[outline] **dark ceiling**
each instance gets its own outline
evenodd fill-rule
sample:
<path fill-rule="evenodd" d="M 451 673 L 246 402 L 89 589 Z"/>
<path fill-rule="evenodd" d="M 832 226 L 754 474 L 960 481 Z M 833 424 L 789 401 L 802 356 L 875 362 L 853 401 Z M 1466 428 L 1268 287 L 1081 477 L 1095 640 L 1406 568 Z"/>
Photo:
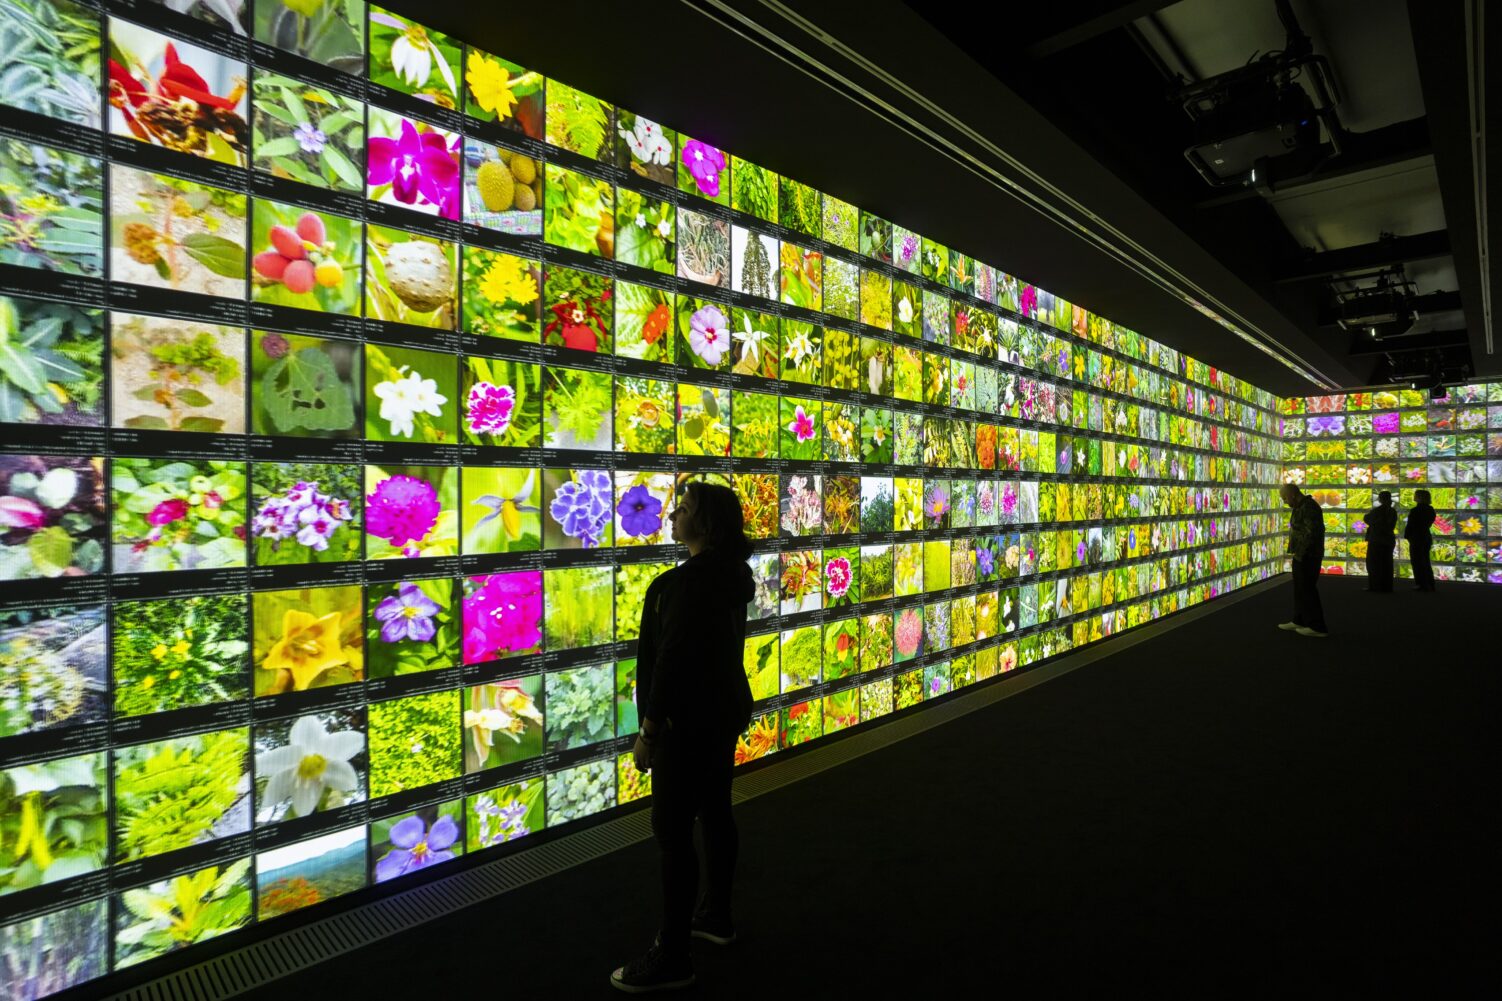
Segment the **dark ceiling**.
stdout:
<path fill-rule="evenodd" d="M 776 0 L 640 0 L 628 6 L 578 0 L 552 0 L 543 16 L 518 17 L 466 5 L 420 5 L 404 0 L 391 5 L 405 14 L 904 224 L 1282 396 L 1312 392 L 1316 385 L 1273 356 L 1281 353 L 1328 385 L 1353 386 L 1371 382 L 1372 358 L 1349 354 L 1349 343 L 1321 327 L 1328 291 L 1319 281 L 1278 281 L 1284 268 L 1340 263 L 1303 253 L 1314 231 L 1319 252 L 1354 246 L 1359 225 L 1326 231 L 1290 221 L 1261 194 L 1202 205 L 1217 196 L 1184 162 L 1162 75 L 1127 27 L 1164 4 L 1007 5 L 1005 26 L 979 30 L 969 5 L 947 20 L 926 3 L 920 14 L 894 0 L 831 0 L 794 9 Z M 1470 299 L 1461 238 L 1449 227 L 1461 302 Z M 1464 135 L 1465 76 L 1445 81 Z M 1203 314 L 1208 309 L 1266 345 L 1260 349 Z M 1180 7 L 1202 4 L 1254 7 L 1253 0 L 1185 0 Z M 1446 219 L 1457 219 L 1435 154 Z M 1061 46 L 1052 52 L 1027 49 L 1049 38 Z M 1476 327 L 1468 307 L 1454 326 Z M 1088 26 L 1077 43 L 1059 33 Z M 1213 46 L 1199 56 L 1214 73 Z M 1427 126 L 1436 149 L 1437 114 Z"/>
<path fill-rule="evenodd" d="M 1440 368 L 1450 377 L 1499 374 L 1498 355 L 1488 351 L 1480 272 L 1467 92 L 1465 3 L 1408 4 L 1401 0 L 1187 0 L 1139 3 L 1034 4 L 1008 9 L 1009 35 L 1027 41 L 1002 53 L 955 8 L 925 3 L 910 5 L 1156 207 L 1198 244 L 1231 267 L 1272 306 L 1343 361 L 1362 383 L 1386 382 L 1409 372 Z M 1323 70 L 1330 116 L 1318 122 L 1308 159 L 1292 156 L 1266 161 L 1260 185 L 1246 172 L 1217 188 L 1184 153 L 1204 137 L 1183 105 L 1186 92 L 1227 93 L 1225 74 L 1255 66 L 1254 79 L 1266 79 L 1278 54 L 1293 52 L 1301 37 L 1323 64 L 1303 63 L 1290 74 L 1317 107 L 1322 101 L 1314 78 Z M 1385 283 L 1402 289 L 1415 317 L 1410 325 L 1395 320 L 1379 329 L 1350 322 L 1372 300 L 1359 294 Z"/>

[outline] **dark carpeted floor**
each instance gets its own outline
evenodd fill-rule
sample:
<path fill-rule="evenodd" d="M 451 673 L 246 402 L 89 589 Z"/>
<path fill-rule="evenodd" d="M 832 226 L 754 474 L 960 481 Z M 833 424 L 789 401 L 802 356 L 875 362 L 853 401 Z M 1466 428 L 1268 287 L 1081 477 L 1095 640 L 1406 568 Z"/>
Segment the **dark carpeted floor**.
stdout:
<path fill-rule="evenodd" d="M 1215 997 L 1321 988 L 1341 992 L 1422 988 L 1430 996 L 1462 996 L 1496 984 L 1493 926 L 1497 700 L 1502 589 L 1442 583 L 1438 594 L 1365 594 L 1360 579 L 1322 579 L 1332 634 L 1325 641 L 1278 631 L 1291 609 L 1287 583 L 939 728 L 737 807 L 744 845 L 738 899 L 741 942 L 727 949 L 695 943 L 699 986 L 678 996 L 723 999 L 839 998 L 916 992 L 933 997 L 1137 990 Z M 337 983 L 343 997 L 608 998 L 608 972 L 650 943 L 657 909 L 655 851 L 649 842 L 525 888 L 252 995 L 277 1001 Z"/>

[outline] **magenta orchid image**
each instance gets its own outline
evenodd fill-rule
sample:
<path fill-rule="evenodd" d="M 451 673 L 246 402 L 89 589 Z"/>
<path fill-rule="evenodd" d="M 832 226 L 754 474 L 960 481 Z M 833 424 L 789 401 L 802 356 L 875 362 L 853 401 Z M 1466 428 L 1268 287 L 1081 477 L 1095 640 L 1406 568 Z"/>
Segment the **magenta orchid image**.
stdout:
<path fill-rule="evenodd" d="M 367 160 L 367 195 L 370 199 L 440 216 L 446 219 L 459 220 L 462 209 L 462 190 L 460 164 L 460 136 L 387 112 L 371 108 Z"/>

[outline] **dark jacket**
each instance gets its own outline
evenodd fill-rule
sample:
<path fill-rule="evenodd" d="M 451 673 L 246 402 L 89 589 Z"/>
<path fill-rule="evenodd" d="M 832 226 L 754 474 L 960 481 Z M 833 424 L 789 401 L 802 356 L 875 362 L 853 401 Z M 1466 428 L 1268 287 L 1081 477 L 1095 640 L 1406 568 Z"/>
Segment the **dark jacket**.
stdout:
<path fill-rule="evenodd" d="M 1365 537 L 1368 542 L 1374 541 L 1391 543 L 1395 535 L 1397 519 L 1397 512 L 1390 506 L 1384 506 L 1379 504 L 1369 511 L 1364 517 L 1366 528 Z"/>
<path fill-rule="evenodd" d="M 1404 537 L 1409 541 L 1411 546 L 1416 545 L 1427 547 L 1432 543 L 1430 529 L 1435 520 L 1435 512 L 1431 504 L 1421 503 L 1415 505 L 1410 511 L 1405 522 Z"/>
<path fill-rule="evenodd" d="M 1324 552 L 1324 531 L 1323 512 L 1319 504 L 1310 495 L 1305 495 L 1293 509 L 1290 521 L 1288 553 L 1294 560 L 1322 560 Z"/>
<path fill-rule="evenodd" d="M 722 557 L 708 549 L 658 576 L 646 590 L 637 649 L 637 684 L 639 717 L 660 725 L 669 720 L 675 730 L 723 733 L 743 731 L 751 719 L 752 696 L 743 662 L 747 606 L 756 591 L 749 566 L 743 561 Z"/>

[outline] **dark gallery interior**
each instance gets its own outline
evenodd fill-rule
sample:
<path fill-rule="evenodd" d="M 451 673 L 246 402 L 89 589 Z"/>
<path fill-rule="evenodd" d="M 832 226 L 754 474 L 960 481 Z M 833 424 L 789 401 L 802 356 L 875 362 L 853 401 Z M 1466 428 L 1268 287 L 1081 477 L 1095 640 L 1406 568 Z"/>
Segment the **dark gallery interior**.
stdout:
<path fill-rule="evenodd" d="M 1496 976 L 1489 917 L 1497 813 L 1486 776 L 1498 684 L 1484 629 L 1502 607 L 1502 355 L 1494 330 L 1488 123 L 1499 104 L 1484 0 L 1104 0 L 993 7 L 871 0 L 558 0 L 541 8 L 352 0 L 0 0 L 0 997 L 17 1000 L 208 1001 L 445 990 L 544 1000 L 661 992 L 699 998 L 1034 995 L 1130 990 L 1180 997 L 1393 991 L 1469 997 Z"/>

